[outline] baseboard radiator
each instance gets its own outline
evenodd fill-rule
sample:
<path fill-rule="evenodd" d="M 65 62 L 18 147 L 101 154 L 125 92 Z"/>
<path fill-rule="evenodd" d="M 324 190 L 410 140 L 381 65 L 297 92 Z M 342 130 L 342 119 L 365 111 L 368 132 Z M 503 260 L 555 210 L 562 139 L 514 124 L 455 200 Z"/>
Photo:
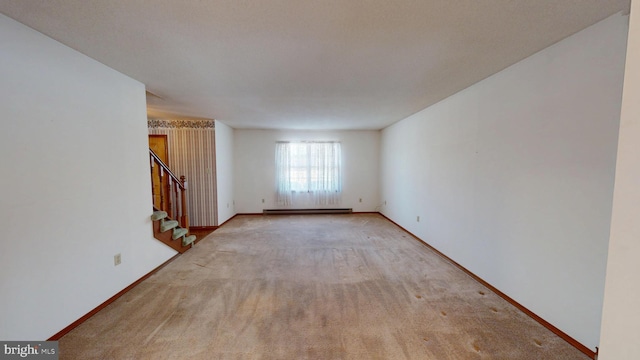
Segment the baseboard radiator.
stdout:
<path fill-rule="evenodd" d="M 311 214 L 348 214 L 352 213 L 352 208 L 330 208 L 326 209 L 263 209 L 263 215 L 288 215 Z"/>

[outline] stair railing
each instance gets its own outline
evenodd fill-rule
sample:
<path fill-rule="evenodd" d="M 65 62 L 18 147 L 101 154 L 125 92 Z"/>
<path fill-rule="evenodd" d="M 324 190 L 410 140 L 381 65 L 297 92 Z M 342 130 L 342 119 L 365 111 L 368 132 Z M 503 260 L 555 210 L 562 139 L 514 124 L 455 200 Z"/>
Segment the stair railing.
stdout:
<path fill-rule="evenodd" d="M 181 227 L 189 229 L 189 221 L 187 205 L 187 182 L 185 176 L 178 178 L 160 158 L 149 148 L 150 155 L 151 175 L 152 186 L 153 206 L 157 209 L 167 212 L 170 217 L 179 221 Z M 153 186 L 156 181 L 159 186 L 159 191 Z"/>

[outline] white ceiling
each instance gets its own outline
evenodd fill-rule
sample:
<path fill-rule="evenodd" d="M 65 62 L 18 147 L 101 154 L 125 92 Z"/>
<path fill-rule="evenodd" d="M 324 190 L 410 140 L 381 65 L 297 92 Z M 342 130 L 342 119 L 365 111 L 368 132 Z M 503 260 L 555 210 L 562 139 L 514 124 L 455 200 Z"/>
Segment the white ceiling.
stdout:
<path fill-rule="evenodd" d="M 412 114 L 612 14 L 630 9 L 628 0 L 149 0 L 0 0 L 1 12 L 145 84 L 149 92 L 148 105 L 150 116 L 216 118 L 235 128 L 322 129 L 380 129 Z"/>

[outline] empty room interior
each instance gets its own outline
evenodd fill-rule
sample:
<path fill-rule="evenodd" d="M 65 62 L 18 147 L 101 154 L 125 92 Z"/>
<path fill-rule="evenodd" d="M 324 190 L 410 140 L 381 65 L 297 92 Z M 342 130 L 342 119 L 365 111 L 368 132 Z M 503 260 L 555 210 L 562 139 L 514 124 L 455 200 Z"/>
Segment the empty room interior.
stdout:
<path fill-rule="evenodd" d="M 302 1 L 139 1 L 1 0 L 0 5 L 0 100 L 2 165 L 0 215 L 5 238 L 0 253 L 0 341 L 58 341 L 60 359 L 178 358 L 207 359 L 640 359 L 640 150 L 640 2 L 636 0 L 533 1 L 354 0 Z"/>

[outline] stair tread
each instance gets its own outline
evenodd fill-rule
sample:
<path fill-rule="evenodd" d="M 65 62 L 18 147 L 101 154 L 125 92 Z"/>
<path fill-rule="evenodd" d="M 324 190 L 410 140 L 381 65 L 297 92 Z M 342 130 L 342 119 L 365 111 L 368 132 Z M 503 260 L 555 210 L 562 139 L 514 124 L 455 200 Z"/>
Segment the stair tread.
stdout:
<path fill-rule="evenodd" d="M 164 232 L 174 228 L 178 226 L 179 224 L 177 220 L 166 220 L 168 221 L 163 221 L 160 227 L 161 232 Z"/>
<path fill-rule="evenodd" d="M 163 211 L 154 211 L 152 215 L 151 216 L 151 220 L 154 221 L 162 220 L 168 216 L 167 212 Z"/>
<path fill-rule="evenodd" d="M 182 243 L 183 246 L 187 246 L 192 243 L 196 240 L 196 236 L 194 235 L 190 235 L 183 238 Z"/>
<path fill-rule="evenodd" d="M 175 240 L 187 234 L 188 232 L 188 230 L 184 228 L 178 227 L 177 227 L 173 229 L 172 239 Z"/>

